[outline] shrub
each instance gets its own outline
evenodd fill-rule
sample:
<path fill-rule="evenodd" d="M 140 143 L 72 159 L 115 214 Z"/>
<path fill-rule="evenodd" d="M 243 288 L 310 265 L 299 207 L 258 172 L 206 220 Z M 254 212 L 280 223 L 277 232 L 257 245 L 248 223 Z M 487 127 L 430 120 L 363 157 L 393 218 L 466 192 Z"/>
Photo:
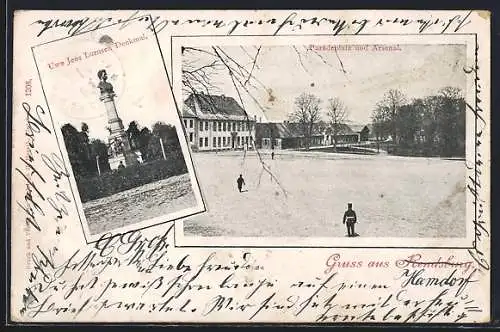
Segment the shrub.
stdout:
<path fill-rule="evenodd" d="M 110 172 L 104 173 L 100 176 L 85 177 L 77 178 L 76 180 L 82 203 L 88 201 L 106 197 L 119 192 L 141 186 L 149 183 L 168 178 L 172 176 L 183 174 L 187 172 L 186 164 L 181 154 L 172 156 L 164 160 L 157 160 L 141 164 Z"/>

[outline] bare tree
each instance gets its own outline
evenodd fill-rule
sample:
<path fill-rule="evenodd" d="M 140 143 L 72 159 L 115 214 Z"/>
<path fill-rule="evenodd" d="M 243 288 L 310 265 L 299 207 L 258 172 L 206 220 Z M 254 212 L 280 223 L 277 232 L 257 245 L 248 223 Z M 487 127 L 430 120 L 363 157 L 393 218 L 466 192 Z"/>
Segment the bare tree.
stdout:
<path fill-rule="evenodd" d="M 373 130 L 377 141 L 384 140 L 390 135 L 391 127 L 391 117 L 390 112 L 388 107 L 380 105 L 377 105 L 375 109 L 374 109 L 372 113 L 372 118 Z"/>
<path fill-rule="evenodd" d="M 237 55 L 233 49 L 221 46 L 199 47 L 183 46 L 181 50 L 183 57 L 182 70 L 182 85 L 184 94 L 196 94 L 202 92 L 208 94 L 212 94 L 218 91 L 216 79 L 221 74 L 220 78 L 226 73 L 226 78 L 230 78 L 235 89 L 240 95 L 249 97 L 254 104 L 265 114 L 267 110 L 259 101 L 257 97 L 260 93 L 265 92 L 269 94 L 269 99 L 273 99 L 272 90 L 259 80 L 254 70 L 260 68 L 259 61 L 262 57 L 261 55 L 264 51 L 262 46 L 256 45 L 252 46 L 240 46 L 239 50 L 244 55 L 244 59 Z M 337 55 L 338 62 L 330 60 L 326 58 L 318 52 L 306 46 L 289 46 L 295 52 L 299 64 L 304 73 L 310 76 L 313 75 L 305 65 L 311 61 L 315 61 L 323 66 L 328 70 L 338 70 L 345 75 L 346 71 L 341 60 Z"/>
<path fill-rule="evenodd" d="M 334 149 L 336 149 L 338 139 L 338 135 L 342 130 L 344 125 L 348 118 L 348 111 L 346 107 L 342 101 L 337 97 L 329 99 L 327 109 L 327 115 L 330 127 L 334 145 Z"/>
<path fill-rule="evenodd" d="M 183 93 L 187 95 L 191 93 L 196 94 L 202 92 L 209 94 L 217 90 L 214 80 L 220 70 L 224 69 L 224 67 L 218 58 L 213 54 L 207 50 L 189 47 L 183 47 L 182 52 L 183 56 L 182 61 L 182 83 Z M 204 62 L 199 59 L 200 58 L 187 56 L 192 53 L 204 55 L 208 55 Z"/>
<path fill-rule="evenodd" d="M 251 59 L 251 64 L 246 64 L 240 60 L 236 60 L 225 48 L 218 46 L 211 46 L 210 48 L 182 47 L 183 58 L 182 71 L 182 78 L 183 94 L 197 94 L 201 92 L 208 94 L 212 94 L 219 91 L 216 80 L 218 75 L 225 73 L 230 79 L 241 101 L 243 93 L 250 98 L 263 112 L 265 109 L 259 102 L 255 96 L 259 89 L 266 91 L 269 89 L 254 75 L 254 70 L 257 66 L 261 46 L 257 48 L 253 56 L 249 55 L 251 51 L 245 51 Z"/>
<path fill-rule="evenodd" d="M 241 106 L 244 110 L 247 123 L 250 123 L 250 118 L 247 112 L 243 97 L 244 94 L 249 97 L 264 113 L 266 109 L 260 104 L 255 96 L 255 92 L 259 89 L 266 91 L 270 91 L 254 74 L 254 69 L 258 67 L 258 60 L 261 47 L 257 47 L 253 56 L 247 50 L 243 48 L 244 51 L 251 60 L 250 66 L 240 61 L 234 59 L 224 47 L 216 46 L 212 46 L 208 48 L 182 47 L 183 56 L 191 52 L 191 58 L 196 58 L 201 55 L 205 58 L 205 62 L 198 62 L 183 58 L 182 78 L 183 92 L 191 93 L 197 97 L 200 91 L 205 92 L 209 95 L 218 90 L 217 85 L 214 81 L 217 75 L 226 71 L 227 75 L 230 79 L 237 95 Z M 257 155 L 259 161 L 262 167 L 262 171 L 268 173 L 273 181 L 277 183 L 286 198 L 287 193 L 282 185 L 269 166 L 262 157 L 256 146 L 255 138 L 250 135 L 250 142 Z M 206 98 L 207 102 L 212 102 L 212 98 Z M 242 159 L 245 161 L 246 149 Z M 249 134 L 251 134 L 251 130 L 248 124 Z M 214 108 L 218 105 L 212 105 Z"/>
<path fill-rule="evenodd" d="M 242 95 L 246 96 L 265 114 L 268 110 L 260 104 L 257 97 L 257 91 L 269 93 L 269 99 L 273 99 L 272 90 L 264 85 L 255 74 L 255 69 L 260 69 L 259 60 L 263 50 L 261 46 L 240 47 L 248 61 L 235 58 L 226 47 L 217 46 L 205 47 L 182 47 L 183 60 L 182 73 L 182 79 L 183 93 L 196 95 L 202 91 L 208 94 L 212 94 L 218 90 L 215 80 L 220 73 L 227 73 L 237 94 L 242 107 L 246 109 Z M 313 50 L 309 50 L 307 46 L 291 46 L 295 52 L 304 72 L 311 76 L 304 64 L 303 59 L 309 58 L 320 62 L 334 70 L 340 70 L 345 76 L 346 70 L 337 54 L 338 64 L 330 62 L 319 53 Z M 279 185 L 278 180 L 271 171 L 269 166 L 265 163 L 256 147 L 253 136 L 251 139 L 253 146 L 264 171 L 270 174 Z M 319 121 L 319 115 L 312 117 L 312 123 Z M 308 146 L 313 125 L 308 130 Z M 286 191 L 280 186 L 286 197 Z M 249 119 L 248 114 L 246 114 L 247 122 Z M 317 112 L 319 114 L 319 106 Z"/>
<path fill-rule="evenodd" d="M 319 121 L 321 117 L 320 110 L 320 106 L 321 100 L 316 95 L 305 93 L 303 93 L 295 99 L 295 109 L 290 115 L 290 120 L 294 122 L 298 123 L 305 138 L 306 142 L 306 147 L 308 150 L 311 144 L 311 139 L 313 135 L 314 125 Z"/>
<path fill-rule="evenodd" d="M 389 123 L 390 131 L 391 136 L 394 143 L 397 143 L 397 115 L 400 109 L 403 105 L 407 103 L 407 97 L 399 90 L 395 89 L 391 89 L 385 93 L 383 98 L 377 105 L 377 109 L 383 112 L 386 118 L 387 119 L 383 119 Z"/>

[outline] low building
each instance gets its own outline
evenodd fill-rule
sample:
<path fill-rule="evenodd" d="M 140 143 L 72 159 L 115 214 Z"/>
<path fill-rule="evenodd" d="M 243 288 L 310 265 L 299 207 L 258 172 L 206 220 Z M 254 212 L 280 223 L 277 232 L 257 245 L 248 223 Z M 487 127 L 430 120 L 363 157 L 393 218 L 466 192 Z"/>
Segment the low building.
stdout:
<path fill-rule="evenodd" d="M 306 148 L 308 141 L 304 134 L 300 124 L 286 121 L 285 122 L 273 123 L 256 123 L 256 138 L 257 146 L 263 149 L 293 149 Z M 310 147 L 319 146 L 324 145 L 324 135 L 319 126 L 315 125 L 313 128 L 313 134 L 310 140 Z"/>
<path fill-rule="evenodd" d="M 256 123 L 256 138 L 257 146 L 264 149 L 288 149 L 305 148 L 307 145 L 307 140 L 304 136 L 300 124 L 286 121 L 277 123 Z M 337 136 L 337 144 L 347 144 L 364 142 L 368 140 L 370 131 L 367 125 L 355 125 L 339 124 Z M 313 133 L 311 140 L 310 147 L 333 145 L 334 141 L 333 131 L 331 127 L 327 125 L 323 122 L 319 122 L 313 126 Z"/>
<path fill-rule="evenodd" d="M 222 95 L 210 95 L 202 93 L 193 93 L 184 101 L 182 111 L 182 118 L 188 142 L 193 150 L 198 151 L 232 149 L 244 149 L 252 146 L 255 135 L 255 128 L 256 118 L 248 117 L 244 109 L 233 98 Z"/>
<path fill-rule="evenodd" d="M 369 137 L 370 130 L 367 125 L 357 125 L 339 124 L 337 128 L 337 135 L 336 133 L 337 144 L 343 144 L 358 143 L 368 141 Z M 333 132 L 329 127 L 325 134 L 325 141 L 327 145 L 331 145 L 334 141 L 334 137 Z"/>

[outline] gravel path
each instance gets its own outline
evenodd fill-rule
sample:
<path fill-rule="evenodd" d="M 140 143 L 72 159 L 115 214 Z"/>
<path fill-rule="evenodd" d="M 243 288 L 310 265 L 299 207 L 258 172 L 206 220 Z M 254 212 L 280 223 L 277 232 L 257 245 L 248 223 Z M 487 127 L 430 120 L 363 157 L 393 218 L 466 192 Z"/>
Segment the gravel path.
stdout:
<path fill-rule="evenodd" d="M 158 181 L 128 190 L 103 198 L 87 202 L 83 204 L 85 215 L 89 224 L 89 229 L 92 234 L 96 234 L 113 230 L 117 228 L 157 217 L 195 206 L 196 202 L 188 173 Z"/>

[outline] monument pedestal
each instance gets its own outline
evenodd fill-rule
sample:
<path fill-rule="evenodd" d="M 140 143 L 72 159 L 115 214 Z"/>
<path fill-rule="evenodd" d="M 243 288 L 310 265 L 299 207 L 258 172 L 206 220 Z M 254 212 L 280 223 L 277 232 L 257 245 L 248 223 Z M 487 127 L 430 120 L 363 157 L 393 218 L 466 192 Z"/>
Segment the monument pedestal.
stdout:
<path fill-rule="evenodd" d="M 126 167 L 139 164 L 138 157 L 135 152 L 131 151 L 129 151 L 129 152 L 109 157 L 108 161 L 109 161 L 110 168 L 111 170 L 115 170 L 119 168 L 120 162 Z"/>
<path fill-rule="evenodd" d="M 108 126 L 107 128 L 109 132 L 108 143 L 108 159 L 111 170 L 119 169 L 121 166 L 126 167 L 139 164 L 142 160 L 140 152 L 132 150 L 132 148 L 122 122 L 118 114 L 114 100 L 115 94 L 112 85 L 107 80 L 107 74 L 105 70 L 101 70 L 97 73 L 100 80 L 98 87 L 100 90 L 100 100 L 104 103 L 108 119 Z"/>
<path fill-rule="evenodd" d="M 120 156 L 109 157 L 108 160 L 110 167 L 111 170 L 116 170 L 119 168 L 120 162 L 123 163 L 124 166 L 126 166 L 126 161 L 125 156 L 122 155 Z"/>

